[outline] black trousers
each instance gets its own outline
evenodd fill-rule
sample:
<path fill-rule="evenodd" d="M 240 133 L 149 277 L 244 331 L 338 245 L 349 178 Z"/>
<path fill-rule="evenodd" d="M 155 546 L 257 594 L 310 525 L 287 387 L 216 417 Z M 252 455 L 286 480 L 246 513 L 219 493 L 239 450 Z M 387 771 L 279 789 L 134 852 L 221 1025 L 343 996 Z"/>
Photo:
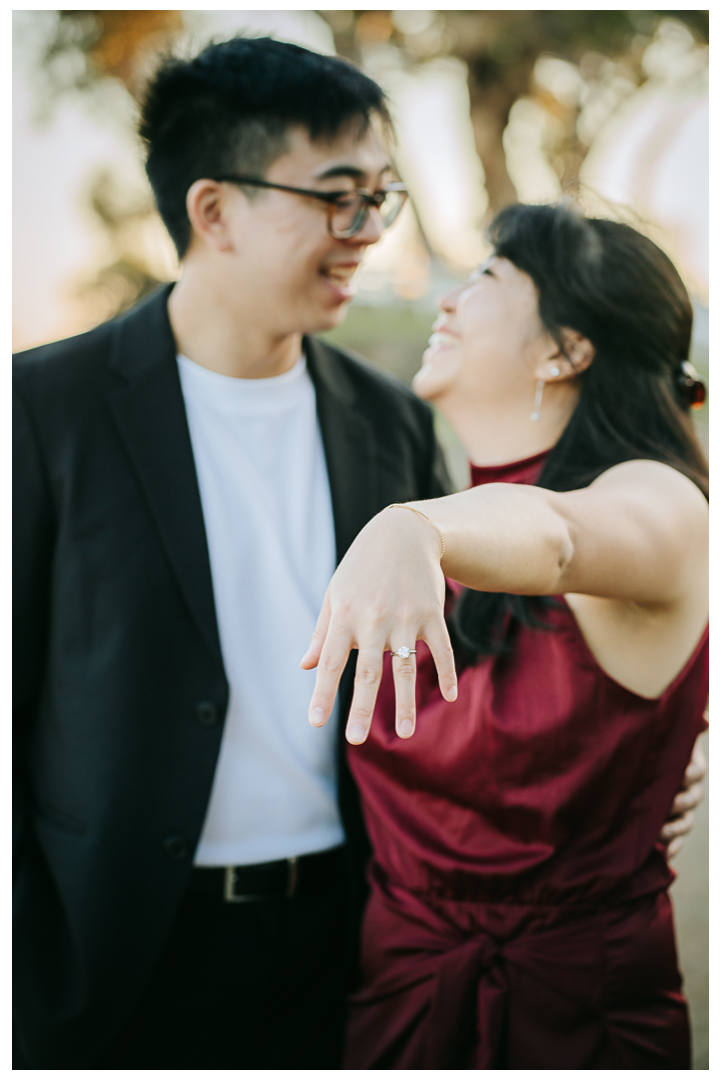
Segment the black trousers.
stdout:
<path fill-rule="evenodd" d="M 345 884 L 340 880 L 330 891 L 317 895 L 235 904 L 199 894 L 187 893 L 159 964 L 136 1011 L 117 1041 L 96 1067 L 103 1069 L 330 1069 L 341 1067 L 350 946 Z"/>

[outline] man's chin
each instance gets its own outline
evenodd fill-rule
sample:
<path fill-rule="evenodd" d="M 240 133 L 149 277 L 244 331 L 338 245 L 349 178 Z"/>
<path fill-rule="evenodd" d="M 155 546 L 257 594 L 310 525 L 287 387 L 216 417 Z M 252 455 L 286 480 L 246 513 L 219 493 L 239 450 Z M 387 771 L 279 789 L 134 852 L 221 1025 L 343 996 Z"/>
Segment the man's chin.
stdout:
<path fill-rule="evenodd" d="M 350 302 L 351 301 L 347 301 L 342 304 L 320 313 L 314 323 L 313 329 L 305 332 L 309 333 L 317 333 L 331 330 L 342 324 L 346 317 Z"/>

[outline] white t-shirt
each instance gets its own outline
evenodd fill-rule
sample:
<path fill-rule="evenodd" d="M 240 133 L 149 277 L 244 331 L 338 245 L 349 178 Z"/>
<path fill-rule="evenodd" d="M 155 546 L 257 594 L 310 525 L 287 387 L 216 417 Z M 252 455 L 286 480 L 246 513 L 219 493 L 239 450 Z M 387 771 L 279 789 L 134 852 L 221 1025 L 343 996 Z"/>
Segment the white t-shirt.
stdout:
<path fill-rule="evenodd" d="M 328 849 L 345 840 L 337 804 L 336 747 L 336 715 L 323 729 L 314 729 L 306 718 L 316 673 L 300 670 L 299 663 L 308 646 L 335 563 L 335 541 L 330 492 L 313 385 L 302 356 L 288 373 L 272 378 L 246 380 L 217 374 L 180 355 L 178 363 L 199 485 L 208 544 L 221 648 L 230 688 L 229 704 L 210 802 L 195 859 L 196 865 L 242 865 L 268 861 Z"/>

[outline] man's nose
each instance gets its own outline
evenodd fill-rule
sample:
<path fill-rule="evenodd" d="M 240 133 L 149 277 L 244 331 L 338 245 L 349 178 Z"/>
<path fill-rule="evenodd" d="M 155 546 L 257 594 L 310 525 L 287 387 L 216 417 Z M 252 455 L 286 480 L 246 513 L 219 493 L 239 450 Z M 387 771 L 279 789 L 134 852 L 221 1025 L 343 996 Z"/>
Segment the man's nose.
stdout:
<path fill-rule="evenodd" d="M 383 225 L 379 210 L 375 207 L 371 207 L 368 213 L 362 228 L 351 240 L 358 244 L 367 245 L 371 245 L 377 242 L 380 238 L 383 232 Z"/>

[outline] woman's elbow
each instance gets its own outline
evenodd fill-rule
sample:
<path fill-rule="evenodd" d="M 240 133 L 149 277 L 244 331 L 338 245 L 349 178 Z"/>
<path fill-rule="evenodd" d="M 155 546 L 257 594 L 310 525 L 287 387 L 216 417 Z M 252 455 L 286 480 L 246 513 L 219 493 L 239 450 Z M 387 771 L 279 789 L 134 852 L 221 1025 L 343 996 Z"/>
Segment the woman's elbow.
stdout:
<path fill-rule="evenodd" d="M 551 563 L 549 576 L 551 580 L 550 586 L 546 591 L 549 595 L 565 592 L 564 586 L 572 566 L 574 551 L 574 547 L 570 531 L 563 522 L 553 533 L 551 541 Z"/>

